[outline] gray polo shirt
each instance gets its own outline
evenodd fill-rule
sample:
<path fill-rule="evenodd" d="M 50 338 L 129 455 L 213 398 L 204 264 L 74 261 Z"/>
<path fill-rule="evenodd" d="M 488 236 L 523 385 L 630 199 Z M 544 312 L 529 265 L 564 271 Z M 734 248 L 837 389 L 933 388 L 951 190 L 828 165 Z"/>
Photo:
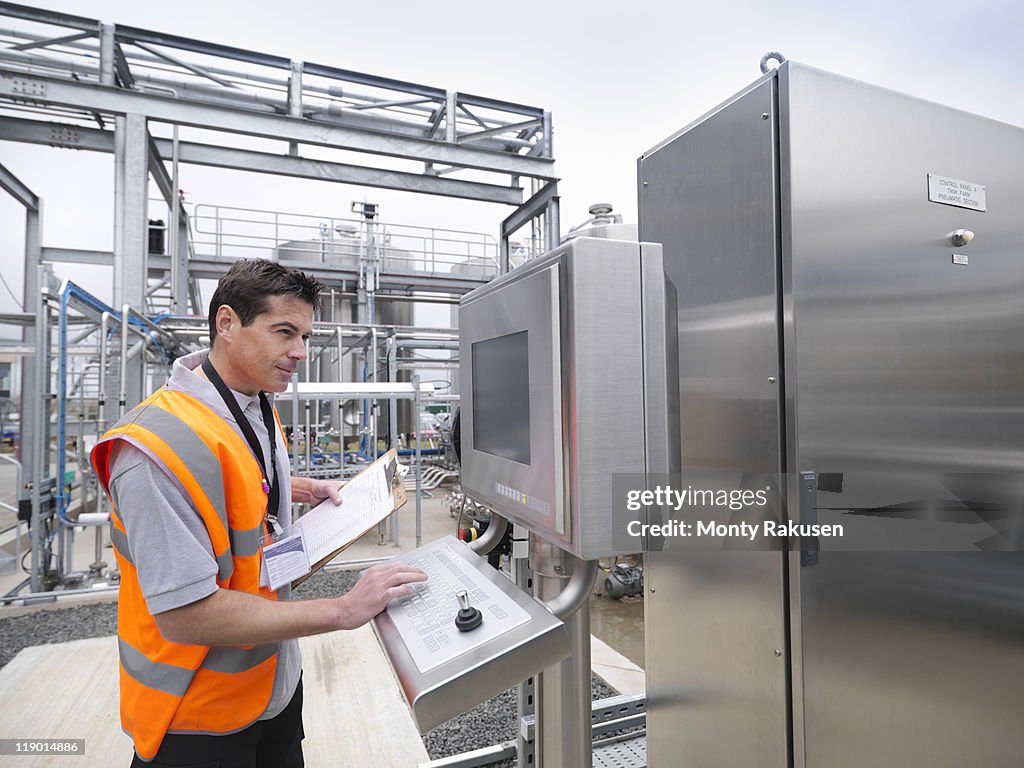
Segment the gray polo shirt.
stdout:
<path fill-rule="evenodd" d="M 109 487 L 126 530 L 129 548 L 135 563 L 142 592 L 150 612 L 154 615 L 193 603 L 211 595 L 218 589 L 216 578 L 218 567 L 207 530 L 198 511 L 175 477 L 166 471 L 138 446 L 119 440 L 112 458 Z M 216 412 L 242 436 L 235 420 L 213 384 L 194 372 L 208 355 L 208 349 L 177 359 L 165 387 L 192 395 Z M 301 673 L 301 660 L 297 640 L 281 642 L 271 698 L 261 719 L 273 718 L 285 708 L 295 691 Z M 277 441 L 277 473 L 281 491 L 277 517 L 283 526 L 291 523 L 291 481 L 287 447 L 276 428 L 273 436 Z M 257 396 L 249 396 L 231 390 L 259 440 L 265 457 L 270 458 L 270 437 L 264 424 Z M 290 586 L 284 586 L 278 592 L 279 599 L 290 599 Z M 272 405 L 274 395 L 267 393 Z"/>

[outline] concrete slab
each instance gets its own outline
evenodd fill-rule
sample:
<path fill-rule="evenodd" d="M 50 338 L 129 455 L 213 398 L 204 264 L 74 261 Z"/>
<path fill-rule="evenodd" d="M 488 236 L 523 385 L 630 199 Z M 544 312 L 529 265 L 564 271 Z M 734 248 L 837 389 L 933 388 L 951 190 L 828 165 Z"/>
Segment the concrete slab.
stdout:
<path fill-rule="evenodd" d="M 4 701 L 3 716 L 0 720 L 0 738 L 21 740 L 42 739 L 85 739 L 84 756 L 80 759 L 66 755 L 28 756 L 4 756 L 0 761 L 4 766 L 42 768 L 65 766 L 127 765 L 132 757 L 131 741 L 121 730 L 118 711 L 118 678 L 116 637 L 105 637 L 25 648 L 0 671 L 0 701 Z"/>
<path fill-rule="evenodd" d="M 591 635 L 591 669 L 621 694 L 636 694 L 645 692 L 645 671 L 595 635 Z"/>
<path fill-rule="evenodd" d="M 339 766 L 360 765 L 402 768 L 411 768 L 427 760 L 428 756 L 390 666 L 371 628 L 366 626 L 354 630 L 300 639 L 304 662 L 304 726 L 306 734 L 304 749 L 306 764 L 312 766 Z"/>
<path fill-rule="evenodd" d="M 391 670 L 370 627 L 354 631 L 333 633 L 300 640 L 304 659 L 304 725 L 307 736 L 303 744 L 306 763 L 311 766 L 360 765 L 407 768 L 429 759 Z M 127 765 L 132 753 L 131 740 L 121 731 L 118 710 L 117 638 L 108 637 L 32 647 L 21 651 L 0 673 L 0 699 L 4 704 L 0 727 L 0 738 L 24 740 L 39 739 L 85 739 L 85 757 L 77 762 L 67 755 L 35 756 L 5 756 L 0 759 L 2 766 L 41 768 L 74 765 Z"/>

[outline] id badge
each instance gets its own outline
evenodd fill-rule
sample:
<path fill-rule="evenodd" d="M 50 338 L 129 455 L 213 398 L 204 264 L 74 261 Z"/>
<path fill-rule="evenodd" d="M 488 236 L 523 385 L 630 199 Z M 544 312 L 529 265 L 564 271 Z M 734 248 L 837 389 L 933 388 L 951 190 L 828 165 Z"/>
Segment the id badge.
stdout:
<path fill-rule="evenodd" d="M 290 526 L 279 532 L 273 532 L 263 537 L 261 545 L 262 554 L 270 590 L 276 591 L 282 586 L 309 573 L 310 567 L 300 528 Z"/>

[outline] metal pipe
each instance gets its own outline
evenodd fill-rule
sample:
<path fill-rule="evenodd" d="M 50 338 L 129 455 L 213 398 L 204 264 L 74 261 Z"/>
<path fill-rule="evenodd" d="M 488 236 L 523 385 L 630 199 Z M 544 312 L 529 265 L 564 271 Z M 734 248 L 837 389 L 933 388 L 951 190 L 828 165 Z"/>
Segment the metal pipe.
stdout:
<path fill-rule="evenodd" d="M 69 347 L 80 343 L 96 332 L 97 329 L 95 326 L 89 327 L 81 331 L 78 335 L 73 337 L 68 343 Z"/>
<path fill-rule="evenodd" d="M 30 586 L 34 592 L 42 589 L 42 572 L 44 565 L 41 561 L 42 552 L 45 542 L 45 532 L 42 525 L 42 479 L 49 476 L 49 450 L 47 430 L 49 422 L 49 400 L 47 393 L 49 386 L 49 312 L 46 299 L 49 292 L 46 288 L 46 268 L 40 265 L 37 269 L 37 286 L 41 287 L 36 296 L 36 339 L 35 382 L 40 391 L 34 399 L 33 438 L 34 451 L 31 488 L 31 518 L 30 527 L 31 561 Z"/>
<path fill-rule="evenodd" d="M 15 549 L 16 547 L 15 558 L 16 567 L 20 567 L 21 559 L 21 537 L 20 533 L 21 519 L 17 516 L 18 508 L 3 503 L 3 507 L 8 509 L 16 514 Z M 23 470 L 21 462 L 10 456 L 4 454 L 0 454 L 0 460 L 15 466 L 16 470 L 16 478 L 15 487 L 19 495 L 22 488 L 22 472 Z"/>
<path fill-rule="evenodd" d="M 315 367 L 315 374 L 317 383 L 323 381 L 323 356 L 327 348 L 325 344 L 320 350 L 313 360 Z M 321 424 L 321 401 L 316 399 L 313 403 L 313 423 L 319 428 Z"/>
<path fill-rule="evenodd" d="M 160 335 L 169 342 L 173 342 L 174 338 L 169 330 L 155 323 L 144 315 L 130 307 L 130 305 L 126 304 L 122 308 L 122 314 L 124 314 L 124 309 L 127 308 L 129 317 L 133 315 L 142 323 Z M 134 331 L 145 338 L 152 339 L 141 329 L 133 328 Z"/>
<path fill-rule="evenodd" d="M 376 326 L 372 326 L 370 330 L 371 343 L 370 356 L 370 360 L 371 380 L 376 383 L 378 379 L 377 374 L 377 358 L 378 330 Z M 370 401 L 370 421 L 371 448 L 370 455 L 374 461 L 377 457 L 377 419 L 375 401 Z"/>
<path fill-rule="evenodd" d="M 291 467 L 292 474 L 298 474 L 299 468 L 299 431 L 298 427 L 299 415 L 299 409 L 298 388 L 297 383 L 293 379 L 292 394 L 292 469 Z"/>
<path fill-rule="evenodd" d="M 119 589 L 120 583 L 103 587 L 92 587 L 70 590 L 39 591 L 33 590 L 30 594 L 15 596 L 9 593 L 0 599 L 0 603 L 6 605 L 20 601 L 24 605 L 36 602 L 55 602 L 58 598 L 89 594 L 103 594 L 107 592 L 115 592 Z"/>
<path fill-rule="evenodd" d="M 339 440 L 339 462 L 341 471 L 344 472 L 345 466 L 345 446 L 344 403 L 340 398 L 336 404 L 338 440 Z M 343 367 L 344 347 L 342 328 L 338 327 L 337 332 L 338 368 L 338 382 L 344 381 Z"/>
<path fill-rule="evenodd" d="M 417 422 L 415 454 L 415 481 L 416 503 L 415 507 L 416 519 L 416 547 L 421 546 L 422 536 L 422 512 L 421 508 L 422 498 L 422 456 L 421 433 Z M 413 375 L 412 380 L 415 395 L 414 402 L 414 413 L 418 423 L 420 416 L 421 399 L 420 394 L 420 379 L 418 375 Z"/>
<path fill-rule="evenodd" d="M 163 278 L 158 282 L 153 284 L 146 289 L 145 296 L 148 299 L 152 299 L 152 297 L 164 288 L 168 286 L 168 278 Z"/>
<path fill-rule="evenodd" d="M 598 560 L 582 560 L 574 558 L 571 577 L 569 581 L 557 596 L 545 603 L 546 607 L 558 618 L 564 621 L 578 611 L 589 599 L 598 571 Z"/>
<path fill-rule="evenodd" d="M 178 195 L 179 177 L 179 124 L 174 124 L 172 134 L 172 155 L 171 202 L 170 229 L 168 241 L 168 249 L 170 260 L 170 286 L 172 306 L 177 310 L 181 302 L 178 298 L 180 289 L 179 246 L 181 203 Z"/>
<path fill-rule="evenodd" d="M 108 379 L 107 374 L 108 357 L 107 350 L 108 339 L 107 337 L 109 324 L 113 318 L 110 312 L 105 311 L 101 314 L 100 325 L 100 343 L 99 354 L 100 376 L 98 390 L 98 407 L 97 414 L 98 428 L 101 434 L 106 431 L 106 403 Z"/>
<path fill-rule="evenodd" d="M 538 767 L 569 766 L 576 768 L 589 768 L 592 764 L 592 729 L 589 595 L 596 571 L 596 561 L 581 561 L 535 535 L 530 536 L 531 563 L 534 571 L 535 596 L 564 621 L 568 633 L 571 652 L 567 659 L 542 671 L 536 678 L 536 715 L 535 762 Z"/>
<path fill-rule="evenodd" d="M 119 411 L 118 415 L 119 419 L 124 416 L 126 410 L 127 392 L 127 375 L 128 337 L 129 320 L 131 309 L 128 304 L 123 304 L 121 310 L 119 380 Z"/>
<path fill-rule="evenodd" d="M 479 539 L 467 544 L 474 552 L 484 556 L 494 549 L 503 538 L 508 525 L 507 519 L 492 511 L 491 518 L 488 527 L 484 533 Z"/>
<path fill-rule="evenodd" d="M 99 377 L 97 401 L 97 416 L 96 425 L 98 434 L 103 435 L 106 431 L 107 426 L 106 405 L 108 379 L 107 370 L 108 358 L 107 351 L 108 337 L 108 326 L 112 319 L 112 315 L 105 310 L 101 315 L 100 323 L 99 354 Z M 102 514 L 105 501 L 105 494 L 97 492 L 96 514 Z M 97 561 L 101 560 L 98 553 Z"/>
<path fill-rule="evenodd" d="M 481 748 L 419 764 L 419 768 L 479 768 L 483 766 L 489 766 L 509 758 L 513 758 L 517 756 L 516 742 L 511 741 Z"/>
<path fill-rule="evenodd" d="M 147 346 L 147 340 L 141 340 L 135 343 L 129 350 L 125 359 L 126 360 L 132 360 L 138 357 Z"/>
<path fill-rule="evenodd" d="M 459 338 L 457 329 L 438 327 L 320 321 L 316 321 L 313 326 L 313 336 L 332 336 L 340 329 L 346 337 L 357 337 L 356 345 L 363 343 L 368 335 L 371 328 L 376 328 L 380 331 L 391 333 L 398 338 L 420 338 L 431 336 L 442 338 Z M 206 318 L 187 315 L 167 315 L 162 318 L 156 327 L 168 333 L 190 329 L 203 330 L 206 326 Z M 400 296 L 389 296 L 388 300 L 405 300 L 417 302 L 426 301 L 417 296 L 406 297 Z M 351 298 L 355 294 L 347 293 L 338 293 L 340 297 Z"/>
<path fill-rule="evenodd" d="M 430 349 L 451 350 L 459 348 L 459 343 L 457 339 L 445 340 L 424 340 L 404 339 L 396 342 L 398 348 L 409 349 Z"/>
<path fill-rule="evenodd" d="M 398 450 L 400 446 L 398 435 L 398 424 L 397 399 L 393 397 L 389 401 L 389 429 L 391 440 L 390 447 Z M 396 357 L 395 336 L 389 336 L 386 341 L 386 355 L 388 375 L 387 381 L 392 384 L 397 380 L 395 363 Z M 389 517 L 391 541 L 395 546 L 399 546 L 399 514 L 394 514 Z"/>
<path fill-rule="evenodd" d="M 304 401 L 304 423 L 305 445 L 305 468 L 308 472 L 312 467 L 311 458 L 312 447 L 310 414 L 311 408 L 311 402 L 308 399 Z M 310 382 L 310 368 L 309 345 L 306 341 L 306 355 L 304 367 L 306 381 Z"/>

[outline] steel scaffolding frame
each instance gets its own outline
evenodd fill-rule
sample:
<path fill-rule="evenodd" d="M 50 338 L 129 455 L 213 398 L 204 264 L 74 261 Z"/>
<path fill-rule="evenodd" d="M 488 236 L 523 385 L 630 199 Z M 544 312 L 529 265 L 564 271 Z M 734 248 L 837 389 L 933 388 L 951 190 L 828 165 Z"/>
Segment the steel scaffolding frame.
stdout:
<path fill-rule="evenodd" d="M 235 259 L 194 253 L 190 219 L 176 188 L 180 162 L 496 203 L 516 208 L 499 229 L 498 254 L 508 254 L 508 237 L 529 223 L 536 251 L 553 247 L 558 241 L 558 198 L 553 166 L 551 112 L 535 107 L 392 79 L 0 1 L 0 28 L 0 140 L 113 153 L 115 168 L 113 251 L 42 247 L 38 196 L 5 168 L 0 167 L 0 185 L 26 207 L 24 307 L 37 318 L 17 317 L 24 326 L 23 346 L 37 352 L 24 360 L 21 391 L 41 399 L 32 407 L 22 398 L 22 459 L 25 481 L 19 491 L 19 503 L 30 505 L 36 518 L 51 516 L 64 500 L 64 488 L 40 473 L 52 463 L 54 433 L 63 434 L 64 424 L 50 428 L 50 410 L 59 411 L 52 362 L 67 351 L 64 338 L 55 343 L 49 325 L 58 294 L 47 266 L 58 261 L 113 266 L 113 304 L 147 322 L 159 294 L 175 320 L 190 310 L 202 315 L 196 281 L 221 276 Z M 311 272 L 344 295 L 355 294 L 365 334 L 378 327 L 377 336 L 362 343 L 380 354 L 392 377 L 401 366 L 393 356 L 400 337 L 373 324 L 373 297 L 408 301 L 415 290 L 457 298 L 492 275 L 387 271 L 386 260 L 371 248 L 358 265 L 283 261 Z M 149 254 L 148 187 L 152 176 L 170 212 L 168 254 Z M 150 347 L 145 341 L 130 360 L 122 354 L 120 405 L 129 408 L 142 399 L 145 389 L 143 362 Z M 180 141 L 179 128 L 203 128 L 201 141 Z"/>
<path fill-rule="evenodd" d="M 203 346 L 208 330 L 205 317 L 167 315 L 155 323 L 125 304 L 118 312 L 68 280 L 55 289 L 42 268 L 34 324 L 36 347 L 29 360 L 40 389 L 26 401 L 25 445 L 32 445 L 34 474 L 23 484 L 29 498 L 18 514 L 28 525 L 32 562 L 28 578 L 0 598 L 1 603 L 48 601 L 60 596 L 99 591 L 98 587 L 116 588 L 117 574 L 103 558 L 102 535 L 109 521 L 109 511 L 87 458 L 93 441 L 130 408 L 126 393 L 128 371 L 138 360 L 145 388 L 153 389 L 163 380 L 173 359 Z M 457 349 L 457 331 L 439 329 L 316 322 L 309 344 L 309 355 L 297 381 L 279 400 L 279 410 L 292 429 L 292 474 L 338 477 L 354 475 L 377 455 L 378 417 L 375 408 L 363 408 L 364 419 L 355 433 L 367 441 L 353 461 L 346 463 L 345 434 L 341 411 L 344 401 L 389 402 L 389 448 L 403 449 L 412 459 L 417 544 L 421 528 L 420 493 L 424 450 L 419 429 L 407 449 L 399 440 L 396 404 L 402 398 L 413 402 L 416 415 L 426 403 L 452 399 L 449 395 L 435 396 L 433 387 L 413 375 L 411 383 L 398 382 L 400 349 Z M 344 355 L 354 352 L 366 358 L 373 373 L 364 380 L 330 385 L 319 384 L 326 352 L 334 353 L 340 371 Z M 86 569 L 74 568 L 73 551 L 76 531 L 93 526 L 96 536 L 95 559 Z M 312 449 L 317 437 L 325 433 L 325 414 L 336 414 L 339 456 Z M 379 527 L 380 543 L 398 544 L 398 521 L 393 517 Z M 314 466 L 314 454 L 330 457 L 330 466 Z M 23 324 L 26 317 L 0 318 Z"/>

